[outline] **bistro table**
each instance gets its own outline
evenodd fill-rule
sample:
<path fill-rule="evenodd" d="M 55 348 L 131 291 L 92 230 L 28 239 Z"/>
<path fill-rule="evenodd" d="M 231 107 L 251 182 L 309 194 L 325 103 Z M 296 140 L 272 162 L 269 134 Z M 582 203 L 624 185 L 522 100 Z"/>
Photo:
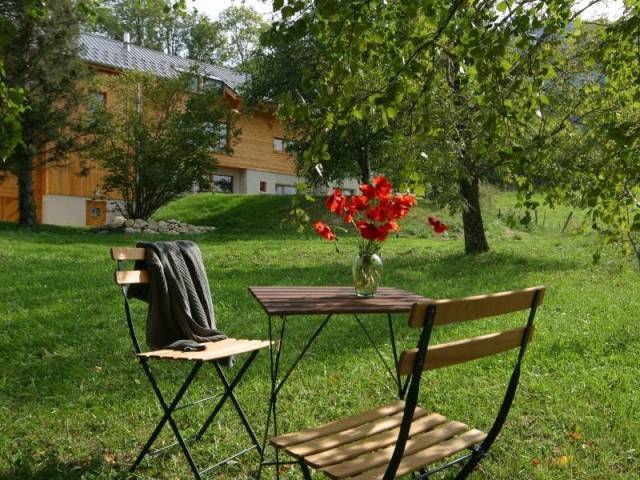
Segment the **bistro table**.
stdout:
<path fill-rule="evenodd" d="M 393 313 L 409 313 L 414 303 L 428 301 L 428 298 L 395 288 L 379 288 L 375 296 L 366 298 L 356 296 L 353 287 L 315 287 L 253 286 L 248 288 L 268 315 L 270 348 L 271 393 L 262 448 L 262 457 L 258 477 L 259 479 L 263 465 L 276 465 L 276 477 L 279 478 L 279 465 L 296 462 L 280 462 L 277 450 L 275 462 L 264 462 L 264 454 L 273 419 L 273 434 L 278 436 L 277 405 L 277 398 L 280 391 L 302 358 L 332 317 L 337 314 L 346 314 L 353 315 L 368 340 L 372 344 L 398 389 L 399 397 L 403 399 L 406 389 L 395 369 L 393 372 L 358 315 L 365 314 L 386 314 L 394 362 L 397 366 L 398 359 L 392 317 Z M 326 317 L 312 334 L 284 375 L 280 378 L 280 358 L 285 338 L 287 317 L 298 315 L 322 315 Z M 281 322 L 279 332 L 274 328 L 273 317 L 281 317 Z M 273 342 L 277 339 L 277 348 Z"/>

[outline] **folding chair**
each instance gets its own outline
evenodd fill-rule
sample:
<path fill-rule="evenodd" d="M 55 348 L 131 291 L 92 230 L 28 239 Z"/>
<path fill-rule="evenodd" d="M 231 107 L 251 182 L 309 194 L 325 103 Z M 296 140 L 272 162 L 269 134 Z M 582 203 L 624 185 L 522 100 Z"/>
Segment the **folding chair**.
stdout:
<path fill-rule="evenodd" d="M 459 480 L 466 478 L 478 463 L 488 452 L 505 422 L 517 389 L 523 357 L 533 332 L 536 309 L 542 303 L 545 287 L 536 287 L 525 290 L 451 300 L 432 301 L 414 304 L 409 319 L 409 327 L 422 329 L 417 348 L 402 352 L 397 365 L 398 374 L 406 377 L 407 392 L 406 398 L 355 416 L 320 426 L 271 438 L 269 443 L 295 457 L 306 480 L 311 479 L 310 468 L 319 470 L 332 479 L 372 480 L 377 479 L 389 480 L 411 474 L 416 478 L 424 479 L 455 465 L 462 465 L 455 478 Z M 517 359 L 504 397 L 496 418 L 488 434 L 458 421 L 451 421 L 441 414 L 431 413 L 417 405 L 422 372 L 457 364 L 504 352 L 519 347 Z M 429 346 L 433 325 L 442 325 L 500 315 L 529 309 L 528 321 L 524 327 L 456 341 Z"/>
<path fill-rule="evenodd" d="M 152 387 L 164 414 L 132 466 L 131 471 L 135 470 L 145 457 L 160 454 L 175 446 L 179 445 L 196 479 L 199 480 L 214 469 L 254 449 L 262 453 L 260 444 L 252 428 L 233 391 L 255 358 L 260 350 L 270 346 L 269 341 L 247 340 L 230 338 L 215 342 L 205 343 L 205 350 L 190 352 L 164 349 L 146 352 L 142 352 L 133 321 L 127 292 L 130 284 L 150 283 L 150 276 L 146 270 L 125 270 L 125 261 L 145 260 L 145 248 L 111 248 L 111 258 L 117 261 L 116 282 L 121 287 L 124 298 L 124 305 L 129 331 L 136 355 Z M 251 441 L 251 446 L 207 468 L 199 469 L 190 452 L 187 444 L 202 438 L 204 434 L 229 398 L 238 414 Z M 173 417 L 175 411 L 215 399 L 218 395 L 211 396 L 188 404 L 180 403 L 204 363 L 212 364 L 223 387 L 223 392 L 212 411 L 196 434 L 189 438 L 184 439 Z M 189 374 L 172 401 L 167 402 L 158 385 L 149 365 L 151 359 L 163 361 L 169 360 L 174 361 L 191 362 L 193 366 Z M 219 364 L 220 360 L 246 353 L 251 353 L 239 369 L 235 377 L 230 383 Z M 177 441 L 167 446 L 150 452 L 151 447 L 168 422 Z"/>

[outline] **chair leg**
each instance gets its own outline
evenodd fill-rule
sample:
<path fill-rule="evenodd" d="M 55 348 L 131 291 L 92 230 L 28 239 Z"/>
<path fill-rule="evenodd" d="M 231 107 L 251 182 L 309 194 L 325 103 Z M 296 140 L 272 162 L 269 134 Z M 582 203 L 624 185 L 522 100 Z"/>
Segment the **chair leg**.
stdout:
<path fill-rule="evenodd" d="M 219 364 L 215 361 L 214 365 L 219 377 L 225 389 L 225 393 L 227 393 L 233 404 L 251 440 L 258 451 L 261 455 L 262 451 L 259 441 L 248 420 L 245 413 L 233 392 L 234 387 L 240 380 L 255 358 L 258 352 L 254 351 L 233 380 L 232 385 L 230 385 L 226 377 Z"/>
<path fill-rule="evenodd" d="M 312 479 L 309 468 L 308 467 L 304 462 L 303 460 L 300 460 L 299 463 L 303 476 L 304 480 L 312 480 Z"/>
<path fill-rule="evenodd" d="M 455 478 L 455 480 L 464 480 L 469 476 L 485 455 L 478 451 L 474 451 L 474 452 L 470 459 L 466 462 L 462 468 L 458 473 Z"/>
<path fill-rule="evenodd" d="M 167 422 L 168 422 L 178 442 L 193 473 L 197 480 L 201 480 L 201 476 L 186 444 L 172 416 L 176 408 L 202 366 L 202 362 L 197 362 L 172 401 L 168 406 L 145 358 L 142 362 L 142 366 L 149 380 L 161 406 L 164 412 L 163 416 L 132 466 L 130 470 L 134 471 L 144 458 L 162 430 Z"/>
<path fill-rule="evenodd" d="M 258 351 L 254 351 L 242 366 L 230 384 L 227 381 L 225 376 L 217 362 L 213 363 L 225 389 L 224 393 L 210 415 L 205 421 L 194 438 L 199 441 L 213 421 L 227 400 L 231 398 L 235 406 L 237 401 L 233 392 L 234 389 L 240 381 L 257 355 Z M 259 451 L 261 451 L 260 445 L 243 412 L 238 403 L 236 407 L 239 411 L 240 417 L 244 425 Z"/>

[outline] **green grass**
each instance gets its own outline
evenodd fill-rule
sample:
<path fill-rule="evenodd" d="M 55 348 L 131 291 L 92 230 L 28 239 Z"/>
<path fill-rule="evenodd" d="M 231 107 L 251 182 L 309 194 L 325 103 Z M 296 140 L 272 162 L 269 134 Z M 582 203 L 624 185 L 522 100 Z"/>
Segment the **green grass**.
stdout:
<path fill-rule="evenodd" d="M 400 238 L 389 240 L 383 250 L 385 264 L 384 283 L 432 297 L 441 298 L 545 284 L 548 288 L 545 306 L 539 311 L 535 340 L 528 353 L 518 395 L 506 425 L 491 454 L 473 478 L 498 479 L 640 479 L 640 345 L 638 279 L 633 260 L 608 250 L 596 266 L 591 259 L 597 243 L 594 236 L 573 234 L 581 217 L 561 235 L 567 209 L 540 211 L 538 224 L 529 229 L 511 229 L 504 224 L 515 199 L 508 194 L 484 196 L 491 253 L 474 257 L 463 256 L 457 217 L 437 211 L 452 227 L 452 235 L 445 239 L 431 238 L 423 223 L 433 207 L 425 202 L 413 214 Z M 80 229 L 44 227 L 37 234 L 0 223 L 0 480 L 99 479 L 129 478 L 125 472 L 158 419 L 159 410 L 141 370 L 133 359 L 118 291 L 112 280 L 114 266 L 108 257 L 108 247 L 131 245 L 138 239 L 119 234 L 95 235 Z M 345 238 L 340 252 L 309 233 L 299 235 L 279 224 L 289 205 L 280 197 L 227 197 L 203 195 L 185 198 L 165 208 L 156 216 L 217 225 L 217 233 L 192 236 L 201 246 L 214 296 L 218 325 L 231 336 L 263 338 L 267 335 L 266 317 L 247 291 L 247 285 L 349 285 L 353 250 Z M 336 317 L 282 391 L 279 401 L 283 431 L 326 421 L 392 400 L 395 396 L 384 370 L 351 318 Z M 513 356 L 506 355 L 426 374 L 420 404 L 480 428 L 489 428 L 506 385 Z M 257 431 L 262 432 L 269 390 L 267 354 L 260 355 L 238 392 Z M 244 445 L 245 440 L 230 408 L 193 453 L 203 465 Z M 172 479 L 192 478 L 178 451 L 141 469 L 137 478 Z M 306 317 L 291 319 L 283 363 L 288 364 L 320 319 Z M 214 478 L 249 478 L 258 458 L 253 454 L 220 471 Z M 479 323 L 436 331 L 436 341 L 484 332 Z M 365 319 L 381 349 L 390 357 L 389 341 L 379 316 Z M 185 374 L 184 366 L 172 365 L 163 376 L 162 386 L 175 390 Z M 208 412 L 206 405 L 178 415 L 187 426 L 194 427 Z M 406 319 L 396 316 L 402 347 L 415 343 L 415 333 L 404 326 Z M 194 385 L 192 400 L 203 396 L 207 391 L 206 381 Z M 506 327 L 524 319 L 491 320 L 491 328 Z M 284 472 L 284 478 L 302 478 L 294 468 Z M 213 379 L 213 370 L 201 379 Z M 135 312 L 144 316 L 142 305 Z"/>

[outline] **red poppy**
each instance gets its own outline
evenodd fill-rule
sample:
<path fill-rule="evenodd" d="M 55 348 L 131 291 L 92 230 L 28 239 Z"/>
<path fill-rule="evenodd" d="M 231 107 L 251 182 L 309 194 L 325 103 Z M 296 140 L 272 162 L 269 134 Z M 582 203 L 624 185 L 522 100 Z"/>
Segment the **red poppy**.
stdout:
<path fill-rule="evenodd" d="M 396 220 L 404 218 L 409 212 L 412 207 L 415 206 L 416 202 L 415 197 L 408 195 L 398 195 L 390 199 L 387 206 L 389 219 Z"/>
<path fill-rule="evenodd" d="M 383 226 L 379 227 L 375 226 L 373 223 L 362 220 L 357 222 L 357 226 L 359 230 L 362 237 L 367 240 L 376 240 L 381 242 L 385 240 L 388 234 L 388 230 Z"/>
<path fill-rule="evenodd" d="M 352 223 L 353 219 L 357 212 L 366 209 L 368 205 L 368 198 L 365 196 L 351 196 L 348 201 L 345 209 L 346 211 L 344 218 L 345 223 Z"/>
<path fill-rule="evenodd" d="M 356 195 L 350 197 L 350 205 L 354 207 L 356 210 L 360 211 L 366 209 L 368 206 L 369 200 L 367 196 L 363 195 Z"/>
<path fill-rule="evenodd" d="M 381 227 L 388 231 L 386 232 L 395 232 L 399 231 L 399 225 L 398 223 L 394 221 L 390 221 Z"/>
<path fill-rule="evenodd" d="M 381 222 L 385 222 L 389 216 L 388 207 L 387 205 L 380 204 L 380 205 L 368 209 L 366 213 L 367 218 L 374 221 Z"/>
<path fill-rule="evenodd" d="M 375 187 L 376 197 L 379 198 L 383 198 L 388 197 L 391 193 L 393 188 L 392 184 L 385 176 L 379 176 L 373 179 L 373 186 Z"/>
<path fill-rule="evenodd" d="M 391 182 L 383 176 L 378 176 L 369 184 L 360 185 L 361 194 L 345 197 L 341 189 L 337 188 L 326 198 L 326 207 L 334 214 L 338 215 L 347 223 L 354 223 L 360 234 L 365 240 L 382 242 L 388 237 L 389 233 L 399 231 L 397 220 L 403 219 L 416 204 L 416 198 L 411 195 L 394 194 Z M 327 225 L 321 222 L 315 222 L 315 228 L 317 233 L 328 240 L 336 240 L 336 236 Z M 442 224 L 433 225 L 434 230 L 440 233 L 446 230 L 446 226 Z"/>
<path fill-rule="evenodd" d="M 441 234 L 447 231 L 448 229 L 447 225 L 446 225 L 442 223 L 436 218 L 432 216 L 428 216 L 428 222 L 431 226 L 436 234 Z"/>
<path fill-rule="evenodd" d="M 364 184 L 359 187 L 362 193 L 366 198 L 371 199 L 375 198 L 382 199 L 388 198 L 391 195 L 393 187 L 390 181 L 386 177 L 382 176 L 379 176 L 373 179 L 372 184 Z"/>
<path fill-rule="evenodd" d="M 330 196 L 328 196 L 325 203 L 327 207 L 331 212 L 342 216 L 347 203 L 347 199 L 342 193 L 341 189 L 336 188 Z"/>
<path fill-rule="evenodd" d="M 314 226 L 316 233 L 327 240 L 331 241 L 336 240 L 336 237 L 329 226 L 323 222 L 317 221 Z"/>
<path fill-rule="evenodd" d="M 360 185 L 360 189 L 364 197 L 368 199 L 372 199 L 375 198 L 376 194 L 376 190 L 374 186 L 367 184 L 362 184 L 364 185 Z"/>

